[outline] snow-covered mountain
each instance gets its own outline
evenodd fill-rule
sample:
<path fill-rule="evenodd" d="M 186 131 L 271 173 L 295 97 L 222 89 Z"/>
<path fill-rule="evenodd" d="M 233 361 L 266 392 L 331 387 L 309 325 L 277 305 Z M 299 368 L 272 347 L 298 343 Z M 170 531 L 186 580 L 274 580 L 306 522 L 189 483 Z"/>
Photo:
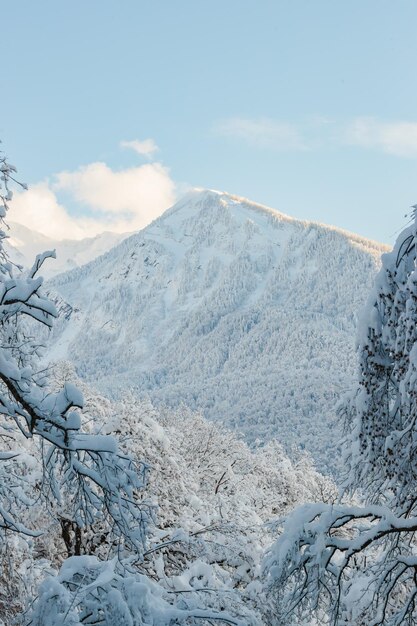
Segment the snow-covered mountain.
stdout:
<path fill-rule="evenodd" d="M 77 240 L 55 240 L 17 223 L 10 223 L 10 235 L 6 242 L 6 250 L 13 261 L 25 267 L 30 267 L 33 263 L 37 254 L 44 251 L 56 249 L 57 259 L 46 262 L 41 271 L 46 279 L 87 263 L 110 249 L 124 239 L 128 235 L 109 232 L 105 232 L 94 237 Z"/>
<path fill-rule="evenodd" d="M 289 450 L 293 445 L 311 450 L 320 468 L 334 466 L 342 430 L 333 407 L 350 385 L 355 368 L 354 338 L 356 314 L 366 299 L 384 246 L 328 226 L 300 221 L 244 199 L 214 191 L 194 191 L 142 231 L 126 239 L 110 251 L 89 264 L 55 278 L 50 284 L 78 312 L 57 326 L 51 357 L 73 359 L 79 375 L 117 397 L 128 386 L 141 395 L 149 395 L 154 403 L 175 407 L 185 404 L 242 431 L 250 442 L 278 437 Z"/>

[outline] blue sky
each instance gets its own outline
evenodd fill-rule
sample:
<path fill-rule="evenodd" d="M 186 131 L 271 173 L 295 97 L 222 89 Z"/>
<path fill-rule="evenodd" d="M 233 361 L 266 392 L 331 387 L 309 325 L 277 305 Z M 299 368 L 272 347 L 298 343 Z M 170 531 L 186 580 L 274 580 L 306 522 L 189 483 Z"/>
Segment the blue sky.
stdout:
<path fill-rule="evenodd" d="M 13 218 L 54 236 L 93 234 L 105 228 L 138 228 L 157 215 L 189 186 L 216 188 L 251 198 L 296 217 L 334 224 L 390 244 L 406 221 L 404 215 L 417 200 L 417 36 L 417 3 L 413 0 L 352 0 L 345 2 L 334 0 L 157 0 L 15 1 L 2 4 L 2 48 L 7 62 L 3 75 L 0 126 L 3 147 L 33 190 L 16 198 Z"/>

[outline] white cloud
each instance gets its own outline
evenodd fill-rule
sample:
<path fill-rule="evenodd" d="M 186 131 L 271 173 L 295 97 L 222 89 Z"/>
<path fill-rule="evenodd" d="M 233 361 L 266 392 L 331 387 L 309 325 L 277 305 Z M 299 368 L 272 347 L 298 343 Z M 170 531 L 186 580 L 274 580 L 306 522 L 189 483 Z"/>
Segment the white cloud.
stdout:
<path fill-rule="evenodd" d="M 151 214 L 160 211 L 161 206 L 166 207 L 167 198 L 171 201 L 173 197 L 173 190 L 174 186 L 167 169 L 158 163 L 147 164 L 119 171 L 114 171 L 103 162 L 95 162 L 72 172 L 62 172 L 56 175 L 56 181 L 52 187 L 58 191 L 66 190 L 78 201 L 88 206 L 94 211 L 114 213 L 130 213 L 134 215 Z"/>
<path fill-rule="evenodd" d="M 287 151 L 299 151 L 325 149 L 331 147 L 351 145 L 361 148 L 378 150 L 398 157 L 417 157 L 417 122 L 403 121 L 381 121 L 374 117 L 358 117 L 349 121 L 339 122 L 331 118 L 319 117 L 313 118 L 300 125 L 264 118 L 254 119 L 237 117 L 233 117 L 217 123 L 214 127 L 214 132 L 219 135 L 240 139 L 255 148 L 263 148 Z"/>
<path fill-rule="evenodd" d="M 346 143 L 366 148 L 372 148 L 381 150 L 392 155 L 404 157 L 417 157 L 417 123 L 405 121 L 384 122 L 371 117 L 357 118 L 347 125 L 344 134 L 344 138 Z"/>
<path fill-rule="evenodd" d="M 80 168 L 72 172 L 68 171 L 57 174 L 51 182 L 42 182 L 30 187 L 28 191 L 16 192 L 11 204 L 10 219 L 55 239 L 80 238 L 95 235 L 106 230 L 120 233 L 135 231 L 145 226 L 175 202 L 175 186 L 167 168 L 158 163 L 147 164 L 119 171 L 114 171 L 104 163 L 98 162 Z M 59 200 L 59 194 L 64 190 L 72 200 L 84 205 L 87 209 L 80 217 L 72 215 Z"/>
<path fill-rule="evenodd" d="M 10 220 L 24 225 L 31 229 L 44 234 L 55 239 L 60 239 L 65 237 L 79 239 L 85 236 L 83 227 L 75 219 L 71 217 L 63 206 L 59 203 L 55 193 L 51 190 L 46 182 L 42 182 L 32 186 L 26 191 L 14 193 L 13 200 L 10 204 L 10 210 L 8 214 Z"/>
<path fill-rule="evenodd" d="M 121 148 L 131 149 L 140 155 L 150 157 L 156 153 L 159 149 L 156 143 L 152 138 L 150 138 L 140 141 L 141 140 L 121 141 L 120 144 Z"/>
<path fill-rule="evenodd" d="M 242 139 L 250 145 L 260 148 L 270 148 L 278 150 L 306 150 L 307 146 L 299 129 L 293 124 L 281 122 L 266 118 L 252 119 L 246 118 L 234 117 L 218 122 L 214 128 L 215 132 L 220 135 Z"/>

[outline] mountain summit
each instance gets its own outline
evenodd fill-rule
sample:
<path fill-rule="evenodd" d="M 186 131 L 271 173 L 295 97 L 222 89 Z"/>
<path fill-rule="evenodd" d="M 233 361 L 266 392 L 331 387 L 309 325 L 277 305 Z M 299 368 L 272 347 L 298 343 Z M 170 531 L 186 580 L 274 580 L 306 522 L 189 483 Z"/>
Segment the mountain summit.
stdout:
<path fill-rule="evenodd" d="M 348 387 L 355 369 L 354 340 L 357 312 L 365 302 L 384 246 L 332 227 L 300 221 L 250 201 L 221 192 L 196 190 L 190 193 L 149 226 L 85 266 L 58 276 L 50 284 L 78 313 L 56 332 L 52 356 L 67 356 L 75 361 L 80 375 L 117 396 L 128 386 L 155 403 L 175 407 L 186 405 L 243 432 L 251 442 L 278 437 L 288 449 L 294 446 L 310 450 L 321 469 L 334 467 L 336 443 L 340 440 L 340 426 L 335 414 L 335 404 Z"/>

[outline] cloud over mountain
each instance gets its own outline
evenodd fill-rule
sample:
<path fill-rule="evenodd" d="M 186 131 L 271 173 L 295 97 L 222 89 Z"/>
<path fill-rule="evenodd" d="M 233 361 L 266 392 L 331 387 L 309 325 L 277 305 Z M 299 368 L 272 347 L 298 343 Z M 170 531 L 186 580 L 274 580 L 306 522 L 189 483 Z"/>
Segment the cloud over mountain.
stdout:
<path fill-rule="evenodd" d="M 113 169 L 103 162 L 94 162 L 72 171 L 59 172 L 49 181 L 43 181 L 30 187 L 27 191 L 16 192 L 12 203 L 10 216 L 12 220 L 55 239 L 80 239 L 93 236 L 105 231 L 111 231 L 119 233 L 135 231 L 145 226 L 175 202 L 175 184 L 170 175 L 169 169 L 157 161 L 119 170 Z M 68 204 L 72 207 L 79 206 L 81 211 L 68 210 Z"/>

